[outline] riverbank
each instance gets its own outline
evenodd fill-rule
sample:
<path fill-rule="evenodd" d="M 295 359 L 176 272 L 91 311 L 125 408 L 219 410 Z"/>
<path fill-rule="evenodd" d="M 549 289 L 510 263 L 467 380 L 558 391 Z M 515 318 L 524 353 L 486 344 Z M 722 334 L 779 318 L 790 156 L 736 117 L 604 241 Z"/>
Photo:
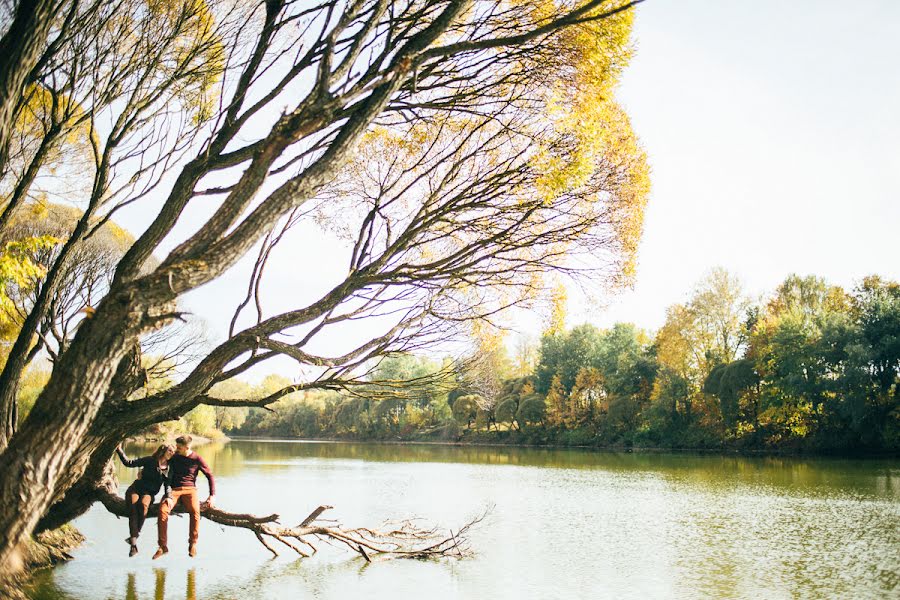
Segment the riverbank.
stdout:
<path fill-rule="evenodd" d="M 55 530 L 43 532 L 32 538 L 24 545 L 20 559 L 22 563 L 22 569 L 10 584 L 10 589 L 5 591 L 9 593 L 8 598 L 26 598 L 23 590 L 35 574 L 44 569 L 50 568 L 73 559 L 70 552 L 82 545 L 86 540 L 85 536 L 69 523 Z"/>
<path fill-rule="evenodd" d="M 175 444 L 175 439 L 183 434 L 178 433 L 176 434 L 168 434 L 163 436 L 152 434 L 141 434 L 128 437 L 125 441 L 133 443 L 144 444 L 151 444 L 155 443 L 162 444 Z M 190 434 L 192 438 L 192 446 L 196 447 L 212 443 L 227 443 L 231 438 L 223 433 L 220 433 L 213 437 L 208 437 L 197 434 Z"/>
<path fill-rule="evenodd" d="M 860 450 L 849 452 L 827 451 L 821 450 L 773 448 L 687 447 L 636 446 L 616 445 L 584 445 L 549 443 L 530 443 L 514 441 L 475 439 L 439 440 L 394 438 L 373 439 L 341 437 L 328 437 L 246 436 L 232 435 L 228 439 L 239 441 L 283 441 L 296 442 L 374 444 L 443 446 L 523 448 L 557 450 L 575 449 L 602 452 L 664 454 L 693 454 L 731 456 L 825 457 L 838 458 L 881 459 L 900 458 L 900 453 L 892 452 Z"/>

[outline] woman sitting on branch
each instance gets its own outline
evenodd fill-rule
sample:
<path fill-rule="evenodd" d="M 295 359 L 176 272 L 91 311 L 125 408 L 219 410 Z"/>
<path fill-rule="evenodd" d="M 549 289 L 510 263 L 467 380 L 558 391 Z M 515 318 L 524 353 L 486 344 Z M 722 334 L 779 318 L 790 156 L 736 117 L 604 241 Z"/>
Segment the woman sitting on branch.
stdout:
<path fill-rule="evenodd" d="M 134 556 L 138 551 L 136 543 L 145 520 L 148 510 L 161 486 L 165 488 L 164 498 L 170 494 L 170 474 L 168 461 L 174 454 L 176 449 L 172 446 L 163 444 L 151 455 L 129 460 L 120 445 L 115 449 L 117 454 L 124 465 L 131 468 L 140 467 L 141 470 L 138 477 L 125 492 L 125 497 L 129 519 L 129 537 L 125 539 L 130 545 L 129 557 Z"/>

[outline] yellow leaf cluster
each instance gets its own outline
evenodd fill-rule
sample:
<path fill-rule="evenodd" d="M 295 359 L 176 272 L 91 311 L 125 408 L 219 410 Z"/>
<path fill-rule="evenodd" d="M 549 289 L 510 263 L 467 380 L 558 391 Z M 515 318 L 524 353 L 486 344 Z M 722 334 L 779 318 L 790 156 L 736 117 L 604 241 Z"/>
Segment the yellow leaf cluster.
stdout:
<path fill-rule="evenodd" d="M 19 326 L 13 316 L 16 312 L 14 303 L 5 292 L 8 285 L 14 285 L 20 288 L 28 288 L 45 273 L 44 267 L 33 261 L 31 257 L 38 249 L 49 247 L 59 242 L 51 236 L 39 236 L 6 243 L 0 252 L 0 339 L 8 340 L 16 334 Z"/>
<path fill-rule="evenodd" d="M 547 112 L 562 144 L 543 148 L 535 156 L 534 165 L 541 174 L 537 182 L 537 192 L 549 203 L 559 195 L 586 187 L 585 201 L 590 204 L 602 203 L 609 223 L 615 234 L 621 263 L 618 283 L 625 285 L 633 279 L 637 249 L 642 233 L 644 211 L 650 189 L 649 166 L 626 113 L 614 100 L 614 89 L 633 52 L 629 43 L 633 22 L 633 11 L 625 11 L 611 17 L 562 30 L 555 41 L 562 57 L 558 75 L 547 91 Z M 533 10 L 537 19 L 550 18 L 556 9 L 556 2 L 535 2 Z M 605 4 L 601 10 L 610 10 Z"/>
<path fill-rule="evenodd" d="M 151 15 L 180 32 L 173 42 L 173 50 L 165 62 L 191 75 L 179 81 L 179 96 L 187 108 L 193 111 L 193 119 L 196 124 L 206 121 L 214 116 L 218 99 L 217 86 L 224 71 L 226 60 L 226 49 L 216 29 L 215 16 L 208 2 L 204 0 L 185 0 L 173 2 L 169 0 L 149 0 L 147 7 Z"/>
<path fill-rule="evenodd" d="M 550 336 L 565 331 L 566 309 L 568 295 L 565 287 L 560 281 L 553 289 L 550 300 L 550 312 L 547 327 L 545 333 Z"/>

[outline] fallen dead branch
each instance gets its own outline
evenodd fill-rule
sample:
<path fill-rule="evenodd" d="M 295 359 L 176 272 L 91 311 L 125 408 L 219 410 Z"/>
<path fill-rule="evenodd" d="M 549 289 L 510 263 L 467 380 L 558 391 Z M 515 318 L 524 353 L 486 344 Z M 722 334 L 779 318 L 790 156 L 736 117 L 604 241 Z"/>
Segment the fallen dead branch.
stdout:
<path fill-rule="evenodd" d="M 471 555 L 468 537 L 469 531 L 487 516 L 489 509 L 473 518 L 456 530 L 443 530 L 436 527 L 419 526 L 414 520 L 390 521 L 385 523 L 378 529 L 364 527 L 348 528 L 329 520 L 320 519 L 322 513 L 334 507 L 322 505 L 314 510 L 296 526 L 291 527 L 280 524 L 278 514 L 263 516 L 228 512 L 218 508 L 201 507 L 201 517 L 223 526 L 247 529 L 254 533 L 258 541 L 275 556 L 279 555 L 276 545 L 283 545 L 302 557 L 309 557 L 318 550 L 312 541 L 323 541 L 348 548 L 370 562 L 376 558 L 413 558 L 448 557 L 463 558 Z M 128 511 L 124 498 L 105 490 L 100 497 L 101 502 L 109 512 L 121 517 L 128 517 Z M 158 517 L 159 505 L 154 503 L 148 511 L 148 518 Z M 172 510 L 172 514 L 182 514 L 186 511 L 179 505 Z"/>

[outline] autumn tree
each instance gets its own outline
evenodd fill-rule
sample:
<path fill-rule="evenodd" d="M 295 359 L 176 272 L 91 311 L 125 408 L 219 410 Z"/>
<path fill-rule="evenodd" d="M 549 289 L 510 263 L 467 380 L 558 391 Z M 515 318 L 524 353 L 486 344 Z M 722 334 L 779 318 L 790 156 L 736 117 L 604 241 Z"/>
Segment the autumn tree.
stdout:
<path fill-rule="evenodd" d="M 569 419 L 571 411 L 569 403 L 569 394 L 562 382 L 560 375 L 557 374 L 552 377 L 549 389 L 546 394 L 544 401 L 546 405 L 546 418 L 548 423 L 552 426 L 560 427 L 564 426 Z"/>
<path fill-rule="evenodd" d="M 776 441 L 796 440 L 815 435 L 821 423 L 823 405 L 840 393 L 838 384 L 846 356 L 847 343 L 853 335 L 849 296 L 841 287 L 829 285 L 822 277 L 791 275 L 779 286 L 763 312 L 751 338 L 757 369 L 763 379 L 760 420 L 771 429 L 770 437 Z"/>
<path fill-rule="evenodd" d="M 482 322 L 474 322 L 472 329 L 472 353 L 461 372 L 460 386 L 478 401 L 478 425 L 490 428 L 496 421 L 495 410 L 501 400 L 505 380 L 511 375 L 512 367 L 505 345 L 505 332 Z"/>
<path fill-rule="evenodd" d="M 584 367 L 578 372 L 575 383 L 570 393 L 568 412 L 565 423 L 570 428 L 582 426 L 594 426 L 599 418 L 608 411 L 609 399 L 603 376 L 597 368 L 591 367 Z"/>
<path fill-rule="evenodd" d="M 57 282 L 52 291 L 47 293 L 49 304 L 35 332 L 37 339 L 27 355 L 28 362 L 43 350 L 53 362 L 65 350 L 74 336 L 76 326 L 85 312 L 90 310 L 108 291 L 117 264 L 134 238 L 109 220 L 74 250 L 71 259 L 64 268 L 60 268 Z M 36 202 L 26 205 L 14 214 L 3 234 L 11 240 L 52 240 L 29 252 L 29 259 L 41 269 L 21 285 L 10 284 L 5 287 L 14 306 L 10 313 L 17 323 L 16 331 L 21 330 L 22 324 L 33 311 L 43 293 L 48 272 L 58 260 L 62 248 L 81 216 L 80 211 L 73 207 L 43 202 Z"/>
<path fill-rule="evenodd" d="M 99 498 L 110 506 L 107 462 L 117 442 L 130 433 L 183 415 L 198 406 L 265 406 L 297 391 L 370 385 L 358 374 L 379 357 L 445 340 L 462 323 L 482 319 L 535 298 L 548 271 L 587 275 L 600 284 L 619 285 L 631 276 L 648 185 L 646 160 L 612 91 L 628 59 L 632 2 L 519 0 L 475 3 L 465 0 L 240 3 L 227 0 L 154 3 L 18 3 L 3 31 L 0 58 L 0 140 L 5 212 L 11 218 L 35 193 L 34 182 L 52 173 L 40 149 L 49 132 L 64 165 L 79 165 L 64 173 L 81 213 L 49 268 L 0 374 L 0 462 L 0 576 L 17 569 L 17 546 L 34 531 L 67 522 Z M 230 334 L 170 388 L 135 399 L 130 397 L 142 380 L 141 338 L 186 318 L 176 303 L 185 294 L 218 278 L 254 249 L 260 252 L 249 289 L 258 290 L 268 252 L 300 220 L 338 229 L 345 237 L 347 267 L 321 297 L 307 305 L 233 321 Z M 23 423 L 10 416 L 34 338 L 77 251 L 123 208 L 137 204 L 152 207 L 153 218 L 116 264 L 114 277 L 55 360 L 50 378 Z M 303 367 L 304 377 L 259 399 L 216 398 L 210 389 L 276 356 L 289 356 Z M 316 342 L 339 325 L 373 318 L 383 328 L 337 356 L 317 353 Z M 28 109 L 42 125 L 26 129 L 17 157 L 7 151 L 17 122 Z M 594 261 L 587 273 L 571 261 L 579 255 Z M 184 217 L 201 204 L 207 216 L 196 221 Z"/>
<path fill-rule="evenodd" d="M 704 380 L 717 365 L 730 362 L 736 359 L 744 349 L 747 340 L 746 319 L 750 304 L 743 292 L 739 281 L 722 268 L 715 268 L 696 286 L 688 302 L 671 306 L 667 309 L 665 322 L 656 335 L 655 342 L 656 356 L 661 368 L 667 371 L 666 381 L 679 383 L 675 388 L 659 388 L 664 389 L 676 389 L 684 382 L 687 386 L 687 393 L 674 404 L 675 411 L 690 420 L 694 412 L 695 404 L 704 400 L 701 396 Z M 667 402 L 671 399 L 667 394 L 663 394 Z"/>

